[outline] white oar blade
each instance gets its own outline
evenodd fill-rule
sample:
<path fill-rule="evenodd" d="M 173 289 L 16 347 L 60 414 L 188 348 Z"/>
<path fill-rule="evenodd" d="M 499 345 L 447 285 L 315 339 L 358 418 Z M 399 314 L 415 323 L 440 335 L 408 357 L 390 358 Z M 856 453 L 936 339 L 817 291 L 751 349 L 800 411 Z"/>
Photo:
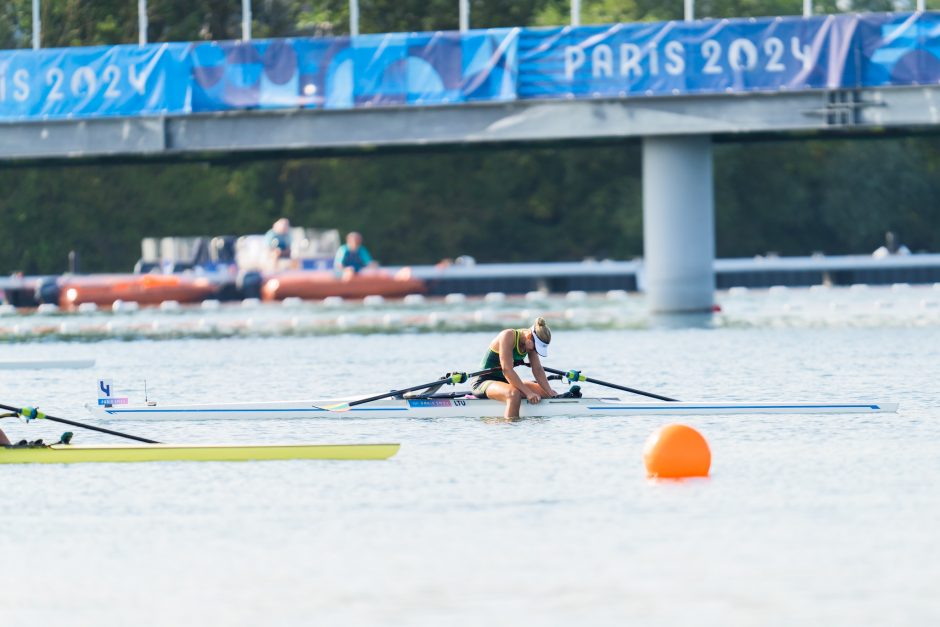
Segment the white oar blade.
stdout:
<path fill-rule="evenodd" d="M 351 406 L 346 402 L 333 405 L 325 405 L 318 408 L 322 409 L 326 411 L 337 412 L 345 412 L 350 410 Z"/>

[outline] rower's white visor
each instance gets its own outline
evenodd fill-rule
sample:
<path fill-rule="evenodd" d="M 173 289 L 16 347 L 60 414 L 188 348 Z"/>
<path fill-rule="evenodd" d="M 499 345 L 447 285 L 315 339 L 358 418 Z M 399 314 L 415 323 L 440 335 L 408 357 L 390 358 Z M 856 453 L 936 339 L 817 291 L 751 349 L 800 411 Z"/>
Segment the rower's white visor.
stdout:
<path fill-rule="evenodd" d="M 548 357 L 548 344 L 541 340 L 538 335 L 534 326 L 531 329 L 533 341 L 535 346 L 536 352 L 542 357 Z"/>

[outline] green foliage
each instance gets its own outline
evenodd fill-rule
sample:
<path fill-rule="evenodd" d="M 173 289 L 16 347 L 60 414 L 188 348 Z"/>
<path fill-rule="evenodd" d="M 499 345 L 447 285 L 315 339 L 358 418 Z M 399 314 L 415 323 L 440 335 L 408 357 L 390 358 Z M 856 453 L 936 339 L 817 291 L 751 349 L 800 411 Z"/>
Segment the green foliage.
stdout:
<path fill-rule="evenodd" d="M 0 49 L 11 49 L 30 46 L 32 25 L 30 0 L 6 0 L 0 3 Z"/>
<path fill-rule="evenodd" d="M 884 232 L 894 230 L 911 250 L 940 250 L 940 176 L 940 153 L 935 137 L 797 142 L 753 143 L 725 146 L 716 152 L 716 191 L 718 254 L 724 256 L 744 256 L 771 251 L 792 255 L 803 255 L 819 250 L 829 254 L 868 253 L 884 242 Z"/>

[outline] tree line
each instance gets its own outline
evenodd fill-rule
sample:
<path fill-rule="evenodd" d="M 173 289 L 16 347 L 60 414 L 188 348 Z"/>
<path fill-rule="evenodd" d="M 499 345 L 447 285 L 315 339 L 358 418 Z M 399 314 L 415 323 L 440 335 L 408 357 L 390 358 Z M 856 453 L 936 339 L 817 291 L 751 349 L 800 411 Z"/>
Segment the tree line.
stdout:
<path fill-rule="evenodd" d="M 430 152 L 235 161 L 150 162 L 0 166 L 0 272 L 53 273 L 65 270 L 68 251 L 78 251 L 85 271 L 128 270 L 139 256 L 142 236 L 242 234 L 264 232 L 277 217 L 286 216 L 296 225 L 362 231 L 370 248 L 383 263 L 429 263 L 467 253 L 480 261 L 578 260 L 586 257 L 627 259 L 642 255 L 641 145 L 634 141 L 516 148 L 458 149 Z M 714 151 L 718 256 L 749 256 L 773 251 L 783 255 L 867 253 L 883 243 L 886 230 L 893 230 L 910 249 L 940 251 L 940 142 L 932 135 L 898 138 L 748 142 L 719 144 Z M 120 0 L 42 0 L 44 47 L 137 42 L 136 3 Z M 150 41 L 175 41 L 236 38 L 240 33 L 240 3 L 235 0 L 149 0 Z M 257 37 L 340 35 L 348 32 L 347 0 L 254 0 L 252 33 Z M 361 0 L 361 32 L 454 29 L 457 22 L 457 0 Z M 473 27 L 558 24 L 568 22 L 567 0 L 471 0 Z M 682 18 L 682 0 L 583 0 L 582 24 Z M 803 0 L 698 0 L 697 15 L 720 17 L 801 13 Z M 29 47 L 32 0 L 6 0 L 0 7 L 0 48 Z M 854 2 L 853 9 L 888 10 L 891 1 Z M 814 3 L 817 12 L 838 12 L 835 0 Z"/>

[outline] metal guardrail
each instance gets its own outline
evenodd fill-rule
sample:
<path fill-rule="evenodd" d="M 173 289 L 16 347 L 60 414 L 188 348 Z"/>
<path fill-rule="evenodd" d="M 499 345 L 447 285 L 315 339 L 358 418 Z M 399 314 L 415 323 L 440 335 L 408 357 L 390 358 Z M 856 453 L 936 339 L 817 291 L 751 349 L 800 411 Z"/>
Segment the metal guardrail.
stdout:
<path fill-rule="evenodd" d="M 41 49 L 41 0 L 32 0 L 32 49 Z M 139 45 L 148 44 L 148 30 L 149 24 L 147 0 L 138 0 L 138 15 Z M 242 0 L 242 41 L 252 40 L 251 29 L 252 18 L 251 0 Z M 349 0 L 350 36 L 358 36 L 360 32 L 360 19 L 359 0 Z M 469 0 L 458 0 L 459 30 L 463 32 L 470 29 L 470 7 Z M 581 0 L 570 0 L 570 26 L 577 26 L 581 25 Z M 692 22 L 695 18 L 695 0 L 683 0 L 684 20 Z M 813 0 L 803 0 L 803 17 L 811 17 L 814 13 Z M 916 10 L 923 13 L 926 9 L 926 0 L 916 0 Z"/>

